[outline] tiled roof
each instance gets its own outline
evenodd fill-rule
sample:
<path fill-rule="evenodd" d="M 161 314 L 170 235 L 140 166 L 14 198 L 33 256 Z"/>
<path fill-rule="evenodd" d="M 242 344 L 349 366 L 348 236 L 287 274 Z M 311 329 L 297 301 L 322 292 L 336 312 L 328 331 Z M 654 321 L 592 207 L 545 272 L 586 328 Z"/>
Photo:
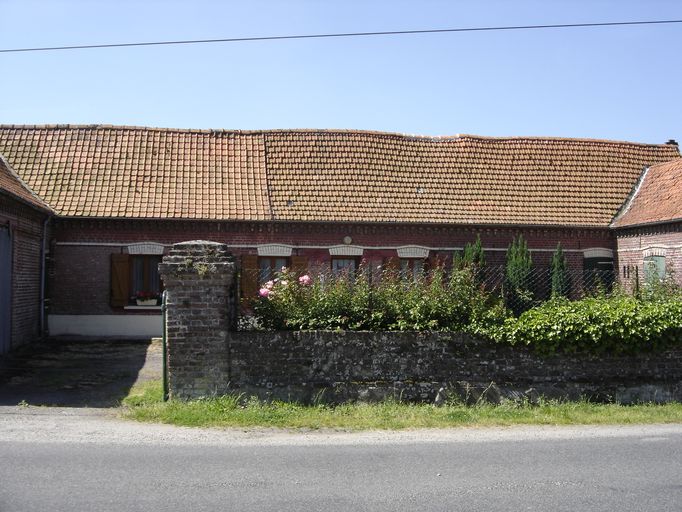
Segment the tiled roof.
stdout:
<path fill-rule="evenodd" d="M 62 216 L 90 217 L 163 218 L 247 220 L 391 222 L 608 226 L 645 166 L 680 157 L 677 146 L 593 140 L 546 138 L 489 138 L 465 135 L 450 137 L 424 137 L 375 132 L 336 130 L 211 131 L 99 126 L 0 126 L 0 150 L 24 180 Z"/>
<path fill-rule="evenodd" d="M 264 135 L 260 134 L 92 126 L 58 127 L 0 126 L 0 150 L 18 173 L 57 213 L 64 216 L 91 217 L 264 220 L 270 218 L 267 196 L 264 162 Z"/>
<path fill-rule="evenodd" d="M 49 211 L 50 209 L 39 197 L 30 190 L 7 164 L 4 158 L 0 154 L 0 192 L 4 192 L 9 194 L 35 208 Z"/>
<path fill-rule="evenodd" d="M 622 212 L 612 223 L 612 227 L 625 227 L 678 220 L 682 220 L 682 157 L 672 161 L 652 166 L 644 173 L 642 181 L 636 188 L 631 198 L 625 205 Z"/>
<path fill-rule="evenodd" d="M 539 138 L 491 138 L 463 135 L 456 137 L 432 138 L 356 132 L 292 132 L 273 132 L 267 135 L 268 167 L 272 209 L 276 219 L 289 220 L 368 221 L 484 224 L 562 225 L 607 226 L 625 199 L 644 166 L 680 156 L 676 146 L 588 140 Z"/>

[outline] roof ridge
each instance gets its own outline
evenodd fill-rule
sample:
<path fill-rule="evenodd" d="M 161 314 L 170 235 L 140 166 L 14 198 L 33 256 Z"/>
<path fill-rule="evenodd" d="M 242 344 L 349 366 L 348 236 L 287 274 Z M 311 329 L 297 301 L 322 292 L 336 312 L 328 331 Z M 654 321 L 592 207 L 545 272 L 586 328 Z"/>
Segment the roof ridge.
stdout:
<path fill-rule="evenodd" d="M 625 200 L 610 222 L 608 226 L 615 226 L 618 222 L 630 209 L 636 197 L 640 191 L 650 170 L 654 166 L 645 166 L 639 176 Z"/>
<path fill-rule="evenodd" d="M 299 133 L 304 134 L 316 133 L 325 134 L 347 134 L 372 135 L 422 140 L 445 141 L 468 139 L 487 141 L 539 141 L 578 142 L 615 145 L 626 145 L 650 147 L 667 147 L 675 145 L 666 143 L 649 143 L 607 139 L 549 136 L 490 136 L 461 133 L 453 135 L 427 135 L 375 130 L 338 128 L 281 128 L 254 130 L 232 129 L 219 128 L 211 129 L 159 127 L 132 125 L 92 124 L 0 124 L 0 129 L 45 130 L 62 130 L 66 129 L 83 130 L 98 130 L 141 131 L 179 133 L 251 135 L 284 134 L 288 133 L 293 134 Z"/>

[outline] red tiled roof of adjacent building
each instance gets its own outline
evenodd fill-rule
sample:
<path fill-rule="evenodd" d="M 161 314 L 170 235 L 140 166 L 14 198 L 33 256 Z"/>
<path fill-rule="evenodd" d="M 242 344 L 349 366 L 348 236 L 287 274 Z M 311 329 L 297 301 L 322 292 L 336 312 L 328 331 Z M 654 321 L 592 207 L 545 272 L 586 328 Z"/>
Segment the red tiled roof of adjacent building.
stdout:
<path fill-rule="evenodd" d="M 678 146 L 596 140 L 529 137 L 499 138 L 473 136 L 431 137 L 348 130 L 280 130 L 258 131 L 186 130 L 133 127 L 56 125 L 52 126 L 0 126 L 0 149 L 21 177 L 60 215 L 71 217 L 97 217 L 338 222 L 391 222 L 506 225 L 608 226 L 644 167 L 680 157 Z"/>
<path fill-rule="evenodd" d="M 682 157 L 672 161 L 652 166 L 644 172 L 641 181 L 636 187 L 630 198 L 625 204 L 621 212 L 613 222 L 612 226 L 617 228 L 651 224 L 656 224 L 673 221 L 682 221 Z"/>
<path fill-rule="evenodd" d="M 19 177 L 7 164 L 4 158 L 0 154 L 0 192 L 6 193 L 35 208 L 42 210 L 51 210 Z"/>

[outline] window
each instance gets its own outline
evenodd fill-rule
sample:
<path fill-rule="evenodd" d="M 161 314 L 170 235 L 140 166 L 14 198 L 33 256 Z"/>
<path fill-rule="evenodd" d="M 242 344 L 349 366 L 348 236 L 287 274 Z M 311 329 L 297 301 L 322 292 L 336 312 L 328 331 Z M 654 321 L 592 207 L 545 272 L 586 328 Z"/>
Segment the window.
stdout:
<path fill-rule="evenodd" d="M 410 278 L 415 280 L 423 274 L 424 268 L 424 259 L 420 258 L 400 258 L 400 270 L 402 278 Z"/>
<path fill-rule="evenodd" d="M 596 291 L 601 289 L 605 291 L 610 291 L 613 285 L 616 275 L 616 271 L 612 257 L 585 257 L 583 263 L 583 281 L 584 288 L 588 291 Z"/>
<path fill-rule="evenodd" d="M 644 275 L 646 283 L 658 280 L 663 280 L 665 277 L 665 256 L 659 256 L 652 255 L 644 258 Z"/>
<path fill-rule="evenodd" d="M 134 255 L 130 257 L 130 289 L 133 297 L 140 295 L 159 296 L 162 290 L 161 280 L 158 271 L 158 266 L 161 261 L 161 256 L 153 255 Z"/>
<path fill-rule="evenodd" d="M 281 257 L 258 257 L 259 273 L 259 284 L 272 280 L 277 272 L 281 272 L 282 268 L 289 266 L 289 258 Z"/>
<path fill-rule="evenodd" d="M 342 273 L 350 273 L 355 271 L 359 267 L 357 258 L 338 258 L 334 257 L 331 261 L 332 274 L 338 275 Z"/>
<path fill-rule="evenodd" d="M 138 254 L 112 253 L 111 258 L 111 290 L 110 303 L 112 307 L 124 307 L 134 305 L 157 306 L 163 289 L 163 287 L 158 270 L 158 266 L 162 259 L 162 254 Z"/>

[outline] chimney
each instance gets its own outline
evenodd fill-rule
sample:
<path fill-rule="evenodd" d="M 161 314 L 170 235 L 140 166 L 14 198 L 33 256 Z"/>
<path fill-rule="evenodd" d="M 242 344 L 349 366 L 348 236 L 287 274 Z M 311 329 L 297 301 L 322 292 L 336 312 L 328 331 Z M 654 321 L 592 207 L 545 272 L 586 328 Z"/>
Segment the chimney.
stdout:
<path fill-rule="evenodd" d="M 666 143 L 666 144 L 671 145 L 678 146 L 678 142 L 674 139 L 669 139 Z"/>

